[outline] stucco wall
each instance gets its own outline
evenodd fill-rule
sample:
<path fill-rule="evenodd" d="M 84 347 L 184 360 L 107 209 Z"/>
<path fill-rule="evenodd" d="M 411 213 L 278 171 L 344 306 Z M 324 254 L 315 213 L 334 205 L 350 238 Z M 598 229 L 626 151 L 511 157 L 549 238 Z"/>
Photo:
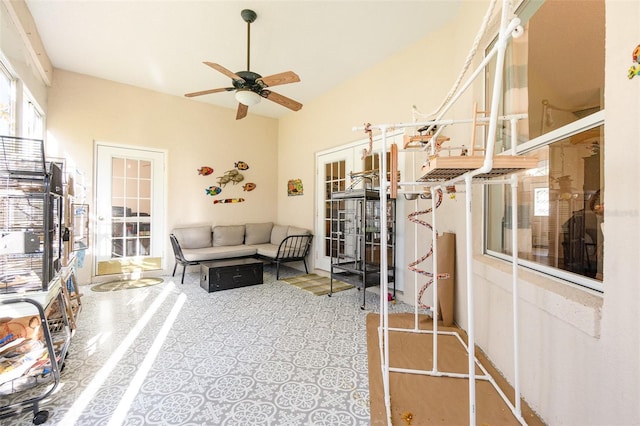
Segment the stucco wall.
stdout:
<path fill-rule="evenodd" d="M 640 288 L 637 283 L 640 272 L 640 192 L 636 188 L 640 175 L 640 78 L 628 79 L 626 74 L 632 63 L 631 53 L 640 42 L 640 3 L 636 1 L 606 1 L 606 63 L 605 86 L 606 124 L 605 136 L 608 146 L 605 150 L 606 207 L 605 214 L 605 288 L 601 330 L 601 338 L 598 354 L 599 362 L 585 368 L 585 374 L 593 375 L 591 383 L 596 387 L 596 399 L 592 399 L 593 404 L 585 414 L 593 414 L 593 422 L 627 424 L 637 424 L 640 420 L 640 312 L 635 305 L 640 299 Z"/>

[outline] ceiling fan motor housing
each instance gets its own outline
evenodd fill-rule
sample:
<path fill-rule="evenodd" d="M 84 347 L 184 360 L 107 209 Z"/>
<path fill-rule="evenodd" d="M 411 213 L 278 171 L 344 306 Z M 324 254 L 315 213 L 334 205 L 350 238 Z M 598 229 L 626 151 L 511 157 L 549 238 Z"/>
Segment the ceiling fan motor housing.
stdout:
<path fill-rule="evenodd" d="M 245 81 L 238 80 L 232 80 L 233 86 L 237 89 L 248 89 L 253 91 L 259 94 L 266 86 L 262 81 L 256 81 L 261 78 L 261 75 L 250 71 L 241 71 L 236 73 L 240 77 Z"/>

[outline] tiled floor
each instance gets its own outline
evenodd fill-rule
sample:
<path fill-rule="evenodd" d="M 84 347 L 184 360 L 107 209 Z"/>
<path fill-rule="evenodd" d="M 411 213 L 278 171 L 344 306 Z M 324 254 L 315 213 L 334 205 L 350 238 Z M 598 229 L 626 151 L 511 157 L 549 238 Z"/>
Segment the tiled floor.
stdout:
<path fill-rule="evenodd" d="M 141 289 L 101 293 L 84 288 L 83 307 L 58 389 L 51 400 L 40 405 L 51 413 L 47 425 L 290 425 L 369 425 L 369 404 L 365 320 L 368 312 L 378 310 L 377 294 L 367 291 L 367 311 L 361 311 L 362 293 L 354 289 L 328 296 L 316 296 L 275 279 L 273 268 L 265 266 L 265 285 L 208 293 L 199 287 L 198 273 L 188 273 L 184 285 L 168 276 L 163 284 Z M 0 421 L 0 424 L 31 425 L 32 412 Z M 396 304 L 389 309 L 395 312 L 411 310 L 408 305 Z M 301 273 L 287 267 L 281 276 Z"/>

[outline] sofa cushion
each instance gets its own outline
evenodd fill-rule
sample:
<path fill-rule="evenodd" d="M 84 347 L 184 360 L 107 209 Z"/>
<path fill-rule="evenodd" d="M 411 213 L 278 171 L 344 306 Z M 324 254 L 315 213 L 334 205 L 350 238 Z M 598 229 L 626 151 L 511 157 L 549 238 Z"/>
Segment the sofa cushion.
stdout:
<path fill-rule="evenodd" d="M 180 228 L 174 229 L 172 233 L 175 235 L 182 249 L 196 249 L 206 247 L 211 247 L 212 245 L 211 227 L 207 225 L 205 226 L 199 226 Z"/>
<path fill-rule="evenodd" d="M 272 221 L 267 223 L 250 223 L 245 225 L 245 239 L 244 243 L 248 245 L 269 243 L 270 241 L 273 225 Z"/>
<path fill-rule="evenodd" d="M 287 236 L 288 226 L 280 225 L 274 225 L 272 229 L 271 234 L 270 243 L 273 244 L 279 245 L 286 236 Z"/>
<path fill-rule="evenodd" d="M 295 227 L 293 226 L 289 226 L 287 233 L 287 236 L 296 235 L 305 235 L 310 234 L 310 231 L 306 229 L 302 228 Z"/>
<path fill-rule="evenodd" d="M 278 251 L 279 245 L 267 243 L 265 244 L 261 244 L 253 246 L 257 249 L 257 252 L 258 255 L 266 257 L 275 259 L 277 255 Z"/>
<path fill-rule="evenodd" d="M 237 245 L 235 246 L 225 246 L 183 250 L 183 254 L 186 260 L 191 261 L 202 261 L 223 259 L 241 257 L 254 256 L 257 252 L 256 247 L 241 245 Z"/>
<path fill-rule="evenodd" d="M 245 225 L 229 225 L 227 226 L 215 226 L 213 229 L 213 247 L 226 246 L 231 246 L 242 245 L 244 241 Z"/>

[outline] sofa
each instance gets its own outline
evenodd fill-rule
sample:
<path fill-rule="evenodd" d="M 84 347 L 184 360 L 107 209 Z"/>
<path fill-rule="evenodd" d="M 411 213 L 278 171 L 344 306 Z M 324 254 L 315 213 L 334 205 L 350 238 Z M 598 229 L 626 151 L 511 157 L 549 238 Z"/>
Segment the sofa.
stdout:
<path fill-rule="evenodd" d="M 175 263 L 172 276 L 175 274 L 178 264 L 183 266 L 181 283 L 183 283 L 187 266 L 196 265 L 205 262 L 226 259 L 252 257 L 263 259 L 276 264 L 276 278 L 279 279 L 279 267 L 281 263 L 297 261 L 303 261 L 306 273 L 308 273 L 306 257 L 310 249 L 313 236 L 310 231 L 302 228 L 265 222 L 266 223 L 250 223 L 239 225 L 212 226 L 207 225 L 175 228 L 170 235 L 171 242 L 175 257 Z"/>

